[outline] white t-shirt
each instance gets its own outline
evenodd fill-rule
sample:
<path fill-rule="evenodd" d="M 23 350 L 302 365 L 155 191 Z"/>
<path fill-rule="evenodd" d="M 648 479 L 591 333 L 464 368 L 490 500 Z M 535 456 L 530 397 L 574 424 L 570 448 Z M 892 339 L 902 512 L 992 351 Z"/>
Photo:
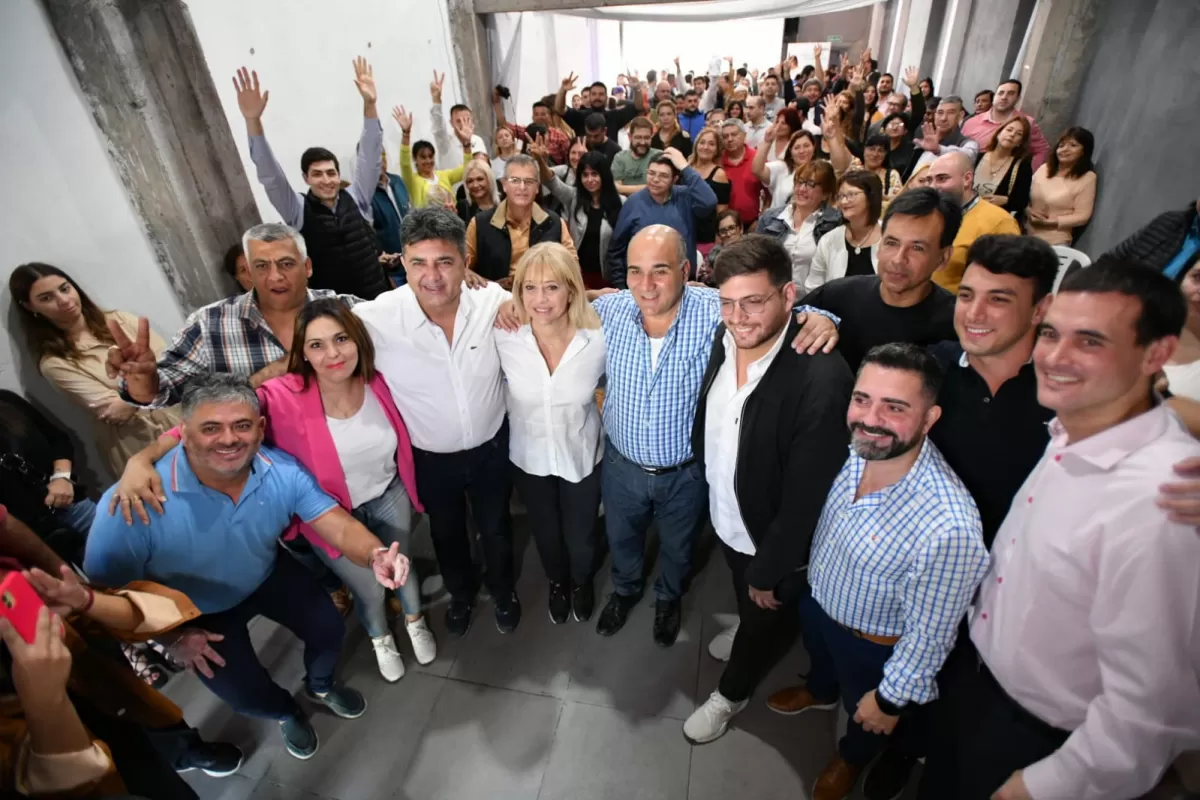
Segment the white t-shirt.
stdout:
<path fill-rule="evenodd" d="M 651 351 L 651 371 L 654 372 L 657 368 L 657 363 L 665 342 L 665 337 L 654 338 L 649 336 Z"/>
<path fill-rule="evenodd" d="M 396 455 L 398 437 L 373 391 L 368 386 L 365 390 L 364 401 L 358 412 L 346 420 L 325 416 L 345 476 L 351 504 L 355 508 L 382 495 L 397 475 Z"/>
<path fill-rule="evenodd" d="M 793 173 L 789 169 L 784 161 L 771 161 L 766 164 L 770 180 L 766 183 L 771 192 L 771 206 L 777 206 L 790 202 L 794 189 Z"/>

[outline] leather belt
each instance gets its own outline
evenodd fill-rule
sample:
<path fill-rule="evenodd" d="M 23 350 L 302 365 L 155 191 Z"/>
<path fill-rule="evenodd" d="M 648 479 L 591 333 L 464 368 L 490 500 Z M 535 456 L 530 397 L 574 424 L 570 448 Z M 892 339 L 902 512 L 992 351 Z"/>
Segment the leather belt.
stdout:
<path fill-rule="evenodd" d="M 882 636 L 866 633 L 849 627 L 838 622 L 838 625 L 856 637 L 881 646 L 893 646 L 899 642 L 900 636 Z"/>
<path fill-rule="evenodd" d="M 689 466 L 695 462 L 694 457 L 674 466 L 664 467 L 654 467 L 639 465 L 635 465 L 648 474 L 655 476 L 660 476 L 676 472 Z"/>

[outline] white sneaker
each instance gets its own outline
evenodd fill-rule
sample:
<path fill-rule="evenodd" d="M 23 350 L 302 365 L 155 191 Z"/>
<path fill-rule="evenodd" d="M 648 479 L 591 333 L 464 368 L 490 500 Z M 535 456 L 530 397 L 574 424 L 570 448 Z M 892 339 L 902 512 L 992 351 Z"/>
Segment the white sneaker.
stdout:
<path fill-rule="evenodd" d="M 392 634 L 388 633 L 379 637 L 372 638 L 372 643 L 380 672 L 383 678 L 389 682 L 396 682 L 404 676 L 405 670 L 401 656 L 397 649 Z"/>
<path fill-rule="evenodd" d="M 693 744 L 704 744 L 715 740 L 725 733 L 731 719 L 746 707 L 748 699 L 734 704 L 722 695 L 719 690 L 715 690 L 703 706 L 696 710 L 684 723 L 683 732 L 686 739 Z"/>
<path fill-rule="evenodd" d="M 719 661 L 727 662 L 730 658 L 733 642 L 741 621 L 735 623 L 732 627 L 722 631 L 715 636 L 710 642 L 708 649 L 711 657 Z"/>
<path fill-rule="evenodd" d="M 415 621 L 406 623 L 406 628 L 414 650 L 414 654 L 419 664 L 426 665 L 430 663 L 436 658 L 437 650 L 436 640 L 432 632 L 428 627 L 424 617 Z"/>

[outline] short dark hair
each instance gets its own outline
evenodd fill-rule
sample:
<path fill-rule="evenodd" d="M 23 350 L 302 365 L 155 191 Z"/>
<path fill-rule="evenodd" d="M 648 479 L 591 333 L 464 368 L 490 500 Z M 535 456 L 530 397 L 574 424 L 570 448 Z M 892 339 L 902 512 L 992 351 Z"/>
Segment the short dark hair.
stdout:
<path fill-rule="evenodd" d="M 967 251 L 966 263 L 968 267 L 975 263 L 993 274 L 1010 274 L 1020 278 L 1032 280 L 1034 285 L 1033 302 L 1037 303 L 1051 293 L 1059 268 L 1058 256 L 1049 244 L 1036 237 L 1007 234 L 989 234 L 978 237 Z"/>
<path fill-rule="evenodd" d="M 693 82 L 697 79 L 701 80 L 705 84 L 706 89 L 710 86 L 711 82 L 710 78 L 706 75 L 698 75 L 693 78 Z"/>
<path fill-rule="evenodd" d="M 922 347 L 911 343 L 896 342 L 875 346 L 868 351 L 861 362 L 858 372 L 859 376 L 868 364 L 874 364 L 884 368 L 916 373 L 921 379 L 923 391 L 931 403 L 936 402 L 943 379 L 943 371 L 936 359 Z"/>
<path fill-rule="evenodd" d="M 548 112 L 552 110 L 552 106 L 543 99 L 539 99 L 532 104 L 532 109 L 536 109 L 540 107 L 545 108 Z"/>
<path fill-rule="evenodd" d="M 337 168 L 340 174 L 340 165 L 336 156 L 330 151 L 324 148 L 318 147 L 312 147 L 304 151 L 301 158 L 301 164 L 302 172 L 306 177 L 312 164 L 328 161 L 333 161 L 336 170 Z"/>
<path fill-rule="evenodd" d="M 436 152 L 433 144 L 427 140 L 419 140 L 413 144 L 411 150 L 412 156 L 415 160 L 423 151 L 428 150 L 432 153 Z"/>
<path fill-rule="evenodd" d="M 648 117 L 642 116 L 637 116 L 631 120 L 628 126 L 628 130 L 630 135 L 636 130 L 644 128 L 650 130 L 653 134 L 655 125 L 653 123 Z"/>
<path fill-rule="evenodd" d="M 465 258 L 466 252 L 466 226 L 455 212 L 442 207 L 425 207 L 411 210 L 404 218 L 401 225 L 401 244 L 406 247 L 425 241 L 440 240 L 452 243 Z"/>
<path fill-rule="evenodd" d="M 781 287 L 793 280 L 792 262 L 789 253 L 780 240 L 763 234 L 750 234 L 720 249 L 713 266 L 712 283 L 718 287 L 733 277 L 766 272 L 772 286 Z"/>
<path fill-rule="evenodd" d="M 936 213 L 941 216 L 943 224 L 939 245 L 943 249 L 952 245 L 961 225 L 962 217 L 961 205 L 951 196 L 929 187 L 920 187 L 903 192 L 891 201 L 883 217 L 882 228 L 885 234 L 890 220 L 895 216 L 925 217 Z"/>
<path fill-rule="evenodd" d="M 998 88 L 1007 84 L 1015 84 L 1018 90 L 1018 95 L 1023 94 L 1023 85 L 1020 80 L 1013 78 L 1009 78 L 999 82 L 997 88 Z"/>
<path fill-rule="evenodd" d="M 683 93 L 684 98 L 691 97 L 698 97 L 699 93 L 694 89 L 689 89 Z"/>
<path fill-rule="evenodd" d="M 680 172 L 669 155 L 661 154 L 650 162 L 650 164 L 663 165 L 668 166 L 671 170 L 673 179 L 677 179 L 680 173 Z"/>
<path fill-rule="evenodd" d="M 607 130 L 607 122 L 604 114 L 596 111 L 585 116 L 584 125 L 586 131 L 597 131 L 603 129 Z"/>
<path fill-rule="evenodd" d="M 894 84 L 894 75 L 889 72 L 885 72 L 880 75 L 880 80 L 884 77 L 891 78 Z"/>
<path fill-rule="evenodd" d="M 994 97 L 994 91 L 989 89 L 985 89 L 978 92 L 974 95 L 974 99 L 976 100 L 985 95 L 988 96 L 990 102 Z"/>
<path fill-rule="evenodd" d="M 716 225 L 719 228 L 722 221 L 726 219 L 731 219 L 740 227 L 742 227 L 742 219 L 740 214 L 736 209 L 730 208 L 726 208 L 726 209 L 718 213 L 716 217 Z"/>
<path fill-rule="evenodd" d="M 842 187 L 851 186 L 860 190 L 865 194 L 868 206 L 868 221 L 873 225 L 878 222 L 882 212 L 883 190 L 882 182 L 876 174 L 864 169 L 855 169 L 846 173 L 841 182 Z"/>
<path fill-rule="evenodd" d="M 719 113 L 721 114 L 725 114 L 725 109 L 718 107 L 711 109 L 705 113 L 705 118 L 706 122 L 715 114 Z"/>
<path fill-rule="evenodd" d="M 1187 306 L 1176 282 L 1156 270 L 1135 262 L 1108 256 L 1103 256 L 1090 266 L 1070 273 L 1059 287 L 1058 293 L 1115 293 L 1139 299 L 1141 310 L 1135 326 L 1137 344 L 1143 346 L 1167 336 L 1179 336 L 1187 319 Z"/>
<path fill-rule="evenodd" d="M 449 116 L 452 117 L 457 112 L 464 111 L 470 113 L 471 109 L 466 104 L 458 103 L 451 106 L 449 110 Z"/>
<path fill-rule="evenodd" d="M 864 148 L 878 147 L 886 150 L 890 149 L 890 140 L 885 134 L 875 134 L 867 138 L 864 144 Z"/>
<path fill-rule="evenodd" d="M 777 82 L 779 82 L 779 77 L 775 74 L 769 73 L 762 78 L 764 83 L 767 79 L 773 79 Z"/>
<path fill-rule="evenodd" d="M 894 112 L 884 117 L 880 124 L 879 130 L 885 132 L 888 126 L 893 119 L 901 119 L 905 125 L 906 131 L 911 132 L 913 129 L 913 122 L 909 115 L 905 112 Z"/>
<path fill-rule="evenodd" d="M 224 255 L 222 264 L 224 270 L 228 275 L 236 280 L 237 276 L 237 259 L 245 255 L 240 241 L 230 247 Z"/>
<path fill-rule="evenodd" d="M 596 81 L 588 87 L 591 88 L 599 87 L 605 90 L 606 94 L 608 89 L 605 83 L 601 81 Z"/>

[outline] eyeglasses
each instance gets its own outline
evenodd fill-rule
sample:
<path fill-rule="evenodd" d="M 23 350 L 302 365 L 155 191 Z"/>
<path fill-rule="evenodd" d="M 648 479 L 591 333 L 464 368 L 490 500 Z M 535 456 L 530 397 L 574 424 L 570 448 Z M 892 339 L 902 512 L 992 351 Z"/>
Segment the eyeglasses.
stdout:
<path fill-rule="evenodd" d="M 798 180 L 794 184 L 795 188 L 806 188 L 810 190 L 817 188 L 818 184 L 812 180 Z"/>
<path fill-rule="evenodd" d="M 506 177 L 505 180 L 509 185 L 516 187 L 524 187 L 531 188 L 538 185 L 539 179 L 534 178 Z"/>
<path fill-rule="evenodd" d="M 838 195 L 836 199 L 840 203 L 849 203 L 865 197 L 864 193 L 860 192 L 854 192 L 852 193 L 843 193 Z"/>
<path fill-rule="evenodd" d="M 720 310 L 722 315 L 726 317 L 731 316 L 735 306 L 739 307 L 744 314 L 753 316 L 763 313 L 768 302 L 777 294 L 782 293 L 782 288 L 767 295 L 746 297 L 735 300 L 723 298 L 720 299 Z"/>
<path fill-rule="evenodd" d="M 734 235 L 738 230 L 738 226 L 734 226 L 722 227 L 717 230 L 717 235 L 723 238 Z"/>

